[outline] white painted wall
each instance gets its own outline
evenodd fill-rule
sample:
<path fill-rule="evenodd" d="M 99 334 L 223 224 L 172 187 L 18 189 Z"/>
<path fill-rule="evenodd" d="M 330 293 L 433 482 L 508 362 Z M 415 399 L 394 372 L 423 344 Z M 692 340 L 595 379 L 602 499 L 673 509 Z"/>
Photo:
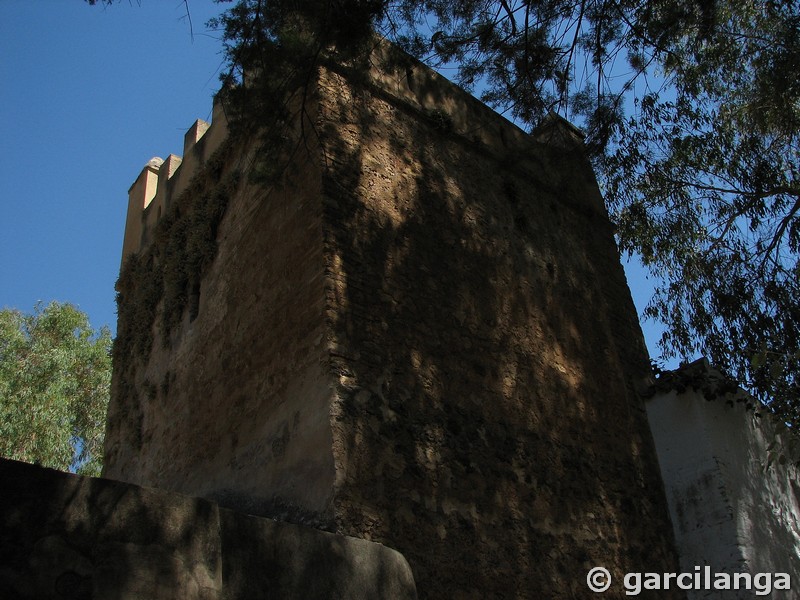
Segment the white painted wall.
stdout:
<path fill-rule="evenodd" d="M 774 591 L 769 598 L 800 598 L 800 485 L 798 469 L 789 463 L 766 468 L 767 448 L 776 437 L 770 414 L 757 417 L 740 402 L 743 392 L 706 400 L 703 394 L 690 387 L 680 394 L 675 391 L 658 393 L 647 404 L 647 411 L 656 446 L 683 572 L 694 572 L 694 567 L 709 565 L 712 572 L 789 573 L 793 591 Z M 687 598 L 754 598 L 754 592 L 690 591 Z M 720 376 L 704 362 L 694 364 L 687 368 L 699 369 L 707 380 Z"/>

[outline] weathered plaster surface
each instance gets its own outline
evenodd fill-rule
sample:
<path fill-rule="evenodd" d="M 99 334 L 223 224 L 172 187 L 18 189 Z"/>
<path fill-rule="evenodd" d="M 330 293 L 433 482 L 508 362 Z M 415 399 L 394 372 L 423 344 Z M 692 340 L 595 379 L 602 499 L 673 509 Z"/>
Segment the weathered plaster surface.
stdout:
<path fill-rule="evenodd" d="M 661 392 L 646 403 L 670 508 L 682 570 L 692 572 L 695 566 L 712 566 L 712 572 L 789 573 L 794 586 L 800 585 L 800 487 L 797 468 L 790 463 L 767 466 L 768 447 L 780 448 L 782 443 L 768 414 L 757 417 L 741 403 L 743 393 L 730 393 L 707 401 L 703 392 L 690 387 L 680 392 Z M 716 591 L 702 591 L 689 598 L 751 598 L 753 593 Z"/>

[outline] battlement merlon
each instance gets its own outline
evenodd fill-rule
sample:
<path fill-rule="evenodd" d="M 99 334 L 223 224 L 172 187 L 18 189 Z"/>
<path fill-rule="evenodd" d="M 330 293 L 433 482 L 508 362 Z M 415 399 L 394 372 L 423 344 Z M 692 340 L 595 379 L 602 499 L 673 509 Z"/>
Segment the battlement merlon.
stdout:
<path fill-rule="evenodd" d="M 149 245 L 154 227 L 173 201 L 188 187 L 189 182 L 215 150 L 219 148 L 227 136 L 228 124 L 220 102 L 215 101 L 213 109 L 211 124 L 198 118 L 187 131 L 184 137 L 183 157 L 171 154 L 165 159 L 154 157 L 144 167 L 128 191 L 129 198 L 122 252 L 122 264 L 132 254 Z"/>
<path fill-rule="evenodd" d="M 532 143 L 569 150 L 583 146 L 584 136 L 579 129 L 555 113 L 548 114 L 530 134 L 504 120 L 498 122 L 495 112 L 473 97 L 454 86 L 442 76 L 386 43 L 373 49 L 374 62 L 369 79 L 374 92 L 385 94 L 391 99 L 419 111 L 422 117 L 474 143 L 479 143 L 499 156 L 524 150 Z M 129 255 L 148 246 L 155 226 L 170 204 L 184 190 L 195 173 L 227 137 L 228 124 L 220 102 L 215 101 L 211 124 L 197 119 L 184 136 L 183 158 L 171 154 L 165 161 L 152 159 L 145 167 L 129 191 L 129 202 L 122 256 L 123 263 Z M 605 215 L 603 200 L 599 194 L 593 194 L 589 201 L 598 215 Z M 348 78 L 351 67 L 327 62 L 326 67 Z"/>

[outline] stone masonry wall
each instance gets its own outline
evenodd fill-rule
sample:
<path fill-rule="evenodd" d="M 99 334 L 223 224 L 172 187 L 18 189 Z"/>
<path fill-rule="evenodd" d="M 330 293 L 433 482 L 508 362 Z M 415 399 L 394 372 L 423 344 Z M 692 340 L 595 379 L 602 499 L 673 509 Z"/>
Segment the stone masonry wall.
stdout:
<path fill-rule="evenodd" d="M 412 566 L 420 598 L 591 598 L 585 582 L 590 567 L 606 566 L 618 582 L 627 571 L 677 570 L 667 509 L 650 433 L 637 387 L 648 375 L 647 355 L 600 194 L 575 132 L 557 119 L 530 137 L 433 72 L 402 54 L 379 47 L 366 76 L 334 63 L 321 67 L 304 112 L 312 121 L 291 167 L 274 187 L 239 186 L 219 226 L 216 255 L 199 285 L 196 311 L 187 310 L 164 345 L 154 324 L 152 348 L 146 358 L 126 354 L 115 366 L 114 394 L 109 419 L 106 476 L 211 498 L 236 509 L 315 525 L 387 545 L 402 552 Z M 248 163 L 252 148 L 238 148 L 227 162 Z M 156 245 L 138 251 L 157 268 Z M 623 597 L 621 588 L 612 588 L 606 597 Z M 662 591 L 658 598 L 683 597 Z M 164 299 L 153 309 L 164 314 Z"/>
<path fill-rule="evenodd" d="M 588 598 L 585 577 L 591 566 L 606 565 L 618 583 L 625 572 L 668 569 L 675 565 L 668 517 L 646 416 L 634 386 L 648 374 L 647 356 L 607 216 L 588 163 L 574 142 L 571 149 L 538 143 L 416 63 L 382 66 L 366 86 L 340 68 L 324 72 L 321 85 L 321 128 L 328 169 L 324 175 L 326 251 L 334 344 L 332 363 L 339 386 L 332 412 L 337 473 L 336 514 L 338 530 L 399 548 L 412 564 L 421 598 Z"/>
<path fill-rule="evenodd" d="M 167 341 L 162 340 L 165 292 L 158 301 L 151 330 L 152 345 L 146 357 L 133 352 L 116 359 L 106 441 L 105 477 L 206 497 L 248 513 L 280 516 L 331 528 L 334 467 L 328 413 L 333 392 L 330 382 L 324 309 L 324 274 L 319 163 L 307 156 L 294 166 L 304 174 L 287 185 L 264 190 L 243 183 L 230 200 L 217 234 L 217 253 L 199 288 L 197 314 L 193 317 L 187 309 Z M 140 250 L 141 260 L 153 262 L 146 274 L 159 276 L 169 250 L 153 245 Z M 239 148 L 225 168 L 230 171 L 248 161 L 248 148 Z M 121 291 L 120 331 L 127 331 L 125 304 L 129 295 Z M 208 191 L 200 186 L 195 195 Z"/>

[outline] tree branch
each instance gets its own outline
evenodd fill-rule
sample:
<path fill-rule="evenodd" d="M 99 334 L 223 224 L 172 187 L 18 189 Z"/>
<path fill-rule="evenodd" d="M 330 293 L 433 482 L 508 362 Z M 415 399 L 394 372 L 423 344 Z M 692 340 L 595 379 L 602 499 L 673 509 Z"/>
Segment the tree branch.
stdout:
<path fill-rule="evenodd" d="M 785 216 L 781 219 L 780 223 L 764 253 L 764 258 L 762 261 L 762 266 L 768 259 L 771 253 L 775 250 L 789 225 L 800 209 L 800 197 L 798 197 L 793 206 Z"/>
<path fill-rule="evenodd" d="M 188 21 L 190 32 L 190 36 L 193 43 L 194 41 L 194 37 L 193 24 L 189 6 L 188 0 L 182 0 L 186 11 L 186 17 Z"/>

